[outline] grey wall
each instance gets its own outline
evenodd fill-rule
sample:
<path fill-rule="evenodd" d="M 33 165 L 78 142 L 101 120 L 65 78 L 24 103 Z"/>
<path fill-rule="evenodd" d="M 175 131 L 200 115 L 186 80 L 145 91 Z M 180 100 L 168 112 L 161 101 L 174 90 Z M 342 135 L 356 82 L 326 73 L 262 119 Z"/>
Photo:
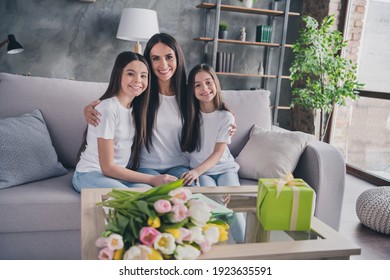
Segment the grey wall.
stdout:
<path fill-rule="evenodd" d="M 0 41 L 6 38 L 7 34 L 13 33 L 26 50 L 22 53 L 14 55 L 7 55 L 5 46 L 0 51 L 0 71 L 3 72 L 89 81 L 108 81 L 111 69 L 116 55 L 122 51 L 131 49 L 134 43 L 116 39 L 116 34 L 122 9 L 130 7 L 153 9 L 157 11 L 160 31 L 168 33 L 174 36 L 182 46 L 186 59 L 187 73 L 194 64 L 202 62 L 203 43 L 194 41 L 193 38 L 202 36 L 204 27 L 205 11 L 195 6 L 204 1 L 198 0 L 98 0 L 94 3 L 87 3 L 74 0 L 2 0 L 0 4 Z M 221 50 L 236 52 L 234 71 L 256 73 L 259 62 L 262 58 L 264 49 L 260 47 L 241 47 L 234 45 L 221 45 Z M 246 26 L 247 32 L 247 40 L 254 40 L 255 34 L 255 25 L 266 24 L 266 17 L 224 12 L 220 18 L 228 21 L 230 25 L 229 38 L 234 39 L 238 38 L 240 26 Z M 258 78 L 221 78 L 222 89 L 240 89 L 259 88 L 261 84 Z M 288 43 L 292 43 L 295 39 L 300 18 L 290 18 L 290 22 Z M 293 0 L 291 4 L 291 10 L 299 12 L 302 0 Z M 271 1 L 262 0 L 257 2 L 255 7 L 262 8 L 268 8 Z M 284 93 L 282 99 L 282 105 L 289 105 L 289 94 Z M 285 81 L 282 86 L 283 93 L 289 91 L 289 83 Z M 229 0 L 222 3 L 236 5 L 241 4 L 236 0 Z M 288 74 L 289 58 L 285 64 L 284 75 Z M 277 64 L 277 56 L 271 63 L 274 68 Z M 291 51 L 286 51 L 287 57 L 291 57 Z M 213 28 L 212 24 L 208 30 L 208 35 Z M 280 40 L 275 36 L 275 43 Z M 270 82 L 271 90 L 274 85 Z M 278 23 L 278 29 L 282 23 Z"/>

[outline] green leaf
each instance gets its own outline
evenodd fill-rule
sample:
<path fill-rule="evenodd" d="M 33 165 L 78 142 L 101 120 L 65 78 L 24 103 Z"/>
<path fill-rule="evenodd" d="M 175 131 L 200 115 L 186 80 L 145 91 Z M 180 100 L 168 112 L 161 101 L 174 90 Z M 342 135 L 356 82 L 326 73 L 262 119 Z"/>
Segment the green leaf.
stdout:
<path fill-rule="evenodd" d="M 163 223 L 161 226 L 159 230 L 163 232 L 164 231 L 167 229 L 172 229 L 172 228 L 174 229 L 182 227 L 186 224 L 188 223 L 188 218 L 186 218 L 182 221 L 177 223 Z"/>
<path fill-rule="evenodd" d="M 309 16 L 303 16 L 303 20 L 306 24 L 304 28 L 300 30 L 298 39 L 292 48 L 294 56 L 290 69 L 291 75 L 292 97 L 292 105 L 300 105 L 306 109 L 322 109 L 331 112 L 334 107 L 334 103 L 341 104 L 345 104 L 345 99 L 351 97 L 358 97 L 354 93 L 354 89 L 361 88 L 362 84 L 358 83 L 356 70 L 357 65 L 339 55 L 339 51 L 347 44 L 343 40 L 341 32 L 333 29 L 335 18 L 333 14 L 324 18 L 320 24 L 313 18 Z"/>

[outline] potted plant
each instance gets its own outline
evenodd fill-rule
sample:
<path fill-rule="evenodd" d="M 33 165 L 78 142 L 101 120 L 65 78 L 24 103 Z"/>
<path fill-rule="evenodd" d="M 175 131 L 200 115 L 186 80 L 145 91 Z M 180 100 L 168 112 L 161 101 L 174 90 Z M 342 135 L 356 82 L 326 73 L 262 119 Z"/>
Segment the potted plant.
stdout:
<path fill-rule="evenodd" d="M 225 21 L 220 21 L 219 26 L 219 31 L 218 35 L 219 39 L 227 39 L 228 31 L 228 26 L 229 26 L 227 22 Z"/>
<path fill-rule="evenodd" d="M 292 91 L 292 104 L 293 108 L 292 117 L 292 128 L 298 130 L 303 130 L 296 127 L 296 113 L 302 109 L 307 111 L 314 115 L 318 111 L 320 115 L 319 133 L 319 139 L 323 141 L 329 125 L 329 121 L 336 105 L 344 105 L 347 98 L 354 100 L 358 97 L 358 89 L 361 89 L 363 85 L 358 82 L 356 73 L 357 65 L 348 60 L 340 55 L 340 50 L 347 45 L 343 40 L 341 32 L 332 29 L 335 19 L 334 14 L 324 18 L 320 25 L 314 18 L 305 15 L 303 19 L 305 26 L 300 32 L 300 36 L 292 48 L 294 56 L 292 64 L 290 68 Z M 308 131 L 304 131 L 314 134 L 314 131 Z M 300 117 L 299 121 L 303 121 Z"/>

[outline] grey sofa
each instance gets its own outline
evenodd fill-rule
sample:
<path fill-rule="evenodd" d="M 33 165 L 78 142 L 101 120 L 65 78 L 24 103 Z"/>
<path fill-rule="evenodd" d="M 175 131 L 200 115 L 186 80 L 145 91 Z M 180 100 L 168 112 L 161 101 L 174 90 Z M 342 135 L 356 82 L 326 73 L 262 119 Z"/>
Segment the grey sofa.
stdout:
<path fill-rule="evenodd" d="M 76 161 L 77 152 L 80 145 L 83 131 L 86 125 L 83 114 L 83 106 L 100 97 L 106 88 L 107 83 L 84 82 L 60 79 L 22 76 L 4 73 L 0 73 L 0 118 L 13 117 L 30 112 L 35 109 L 40 109 L 46 122 L 58 159 L 69 172 L 65 175 L 27 183 L 0 190 L 0 259 L 80 259 L 80 194 L 73 190 L 71 180 Z M 295 177 L 302 178 L 315 189 L 317 196 L 315 216 L 334 228 L 338 230 L 344 189 L 345 171 L 345 163 L 340 153 L 333 146 L 317 141 L 312 141 L 305 149 L 294 172 Z M 271 130 L 269 92 L 264 90 L 258 91 L 224 91 L 225 100 L 235 112 L 238 128 L 230 146 L 233 155 L 237 156 L 248 139 L 253 123 Z M 242 179 L 242 185 L 257 184 L 255 180 Z M 22 165 L 19 172 L 23 172 Z"/>

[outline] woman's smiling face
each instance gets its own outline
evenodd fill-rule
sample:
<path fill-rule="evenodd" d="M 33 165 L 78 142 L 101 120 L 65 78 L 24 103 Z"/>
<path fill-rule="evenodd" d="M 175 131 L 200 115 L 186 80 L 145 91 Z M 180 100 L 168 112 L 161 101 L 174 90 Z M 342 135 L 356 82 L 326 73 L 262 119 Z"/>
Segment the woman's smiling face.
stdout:
<path fill-rule="evenodd" d="M 150 60 L 152 65 L 152 70 L 156 76 L 160 81 L 167 81 L 171 79 L 175 73 L 177 66 L 177 60 L 176 55 L 173 49 L 164 44 L 160 42 L 153 46 L 150 52 Z"/>

